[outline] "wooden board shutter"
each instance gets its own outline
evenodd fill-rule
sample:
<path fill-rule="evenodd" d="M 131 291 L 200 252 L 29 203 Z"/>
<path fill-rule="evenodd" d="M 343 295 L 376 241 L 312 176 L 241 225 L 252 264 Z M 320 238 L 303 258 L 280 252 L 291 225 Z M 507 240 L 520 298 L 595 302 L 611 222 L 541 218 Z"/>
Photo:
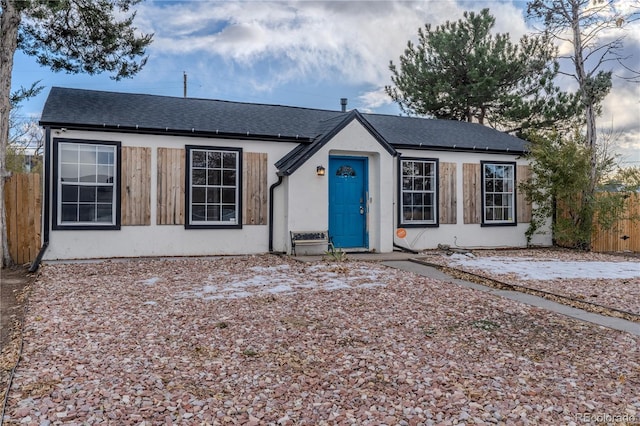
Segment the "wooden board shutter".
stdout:
<path fill-rule="evenodd" d="M 150 225 L 150 207 L 151 199 L 150 195 L 151 177 L 151 148 L 145 147 L 122 147 L 121 151 L 122 155 L 121 164 L 121 225 Z"/>
<path fill-rule="evenodd" d="M 456 169 L 456 164 L 440 162 L 439 165 L 439 224 L 457 224 L 457 203 L 456 188 L 457 184 Z"/>
<path fill-rule="evenodd" d="M 517 200 L 516 204 L 517 210 L 517 223 L 527 223 L 531 222 L 532 216 L 532 208 L 531 203 L 526 200 L 525 192 L 519 188 L 520 183 L 527 182 L 531 177 L 531 167 L 527 165 L 518 165 L 516 172 L 517 182 L 516 186 Z"/>
<path fill-rule="evenodd" d="M 244 152 L 243 157 L 243 193 L 242 197 L 243 207 L 243 224 L 248 225 L 267 225 L 267 153 L 258 153 Z"/>
<path fill-rule="evenodd" d="M 185 193 L 185 150 L 173 148 L 158 148 L 158 171 L 157 194 L 157 225 L 179 225 L 185 223 L 185 207 L 184 203 Z"/>
<path fill-rule="evenodd" d="M 482 206 L 481 193 L 481 185 L 480 164 L 470 163 L 465 163 L 463 166 L 463 189 L 464 217 L 463 219 L 465 224 L 474 224 L 481 223 L 481 210 Z"/>

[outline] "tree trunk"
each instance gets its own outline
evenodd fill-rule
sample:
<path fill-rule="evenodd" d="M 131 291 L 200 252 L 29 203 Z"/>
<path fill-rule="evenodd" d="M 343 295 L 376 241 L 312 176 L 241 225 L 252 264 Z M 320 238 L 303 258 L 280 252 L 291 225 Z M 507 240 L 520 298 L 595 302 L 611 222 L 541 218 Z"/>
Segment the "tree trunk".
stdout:
<path fill-rule="evenodd" d="M 573 26 L 575 50 L 574 60 L 575 62 L 576 76 L 580 87 L 581 95 L 585 108 L 586 130 L 586 145 L 591 151 L 591 172 L 590 176 L 592 185 L 595 189 L 597 158 L 597 149 L 596 114 L 593 93 L 589 92 L 588 76 L 586 74 L 583 55 L 579 22 L 574 21 Z"/>
<path fill-rule="evenodd" d="M 587 191 L 583 196 L 583 206 L 581 210 L 583 221 L 581 225 L 582 230 L 585 236 L 591 234 L 593 219 L 593 207 L 597 177 L 597 144 L 595 100 L 593 93 L 590 93 L 589 86 L 589 78 L 585 70 L 584 61 L 582 37 L 580 23 L 580 3 L 575 0 L 570 2 L 571 8 L 571 27 L 573 34 L 574 56 L 574 62 L 576 73 L 576 78 L 579 85 L 583 104 L 585 108 L 586 130 L 586 146 L 590 151 L 590 160 L 589 183 Z M 586 250 L 590 250 L 590 239 L 584 243 Z"/>
<path fill-rule="evenodd" d="M 2 266 L 9 266 L 13 263 L 9 253 L 4 189 L 6 179 L 9 175 L 6 168 L 6 158 L 9 136 L 9 118 L 11 107 L 10 99 L 12 74 L 14 55 L 17 48 L 17 42 L 18 28 L 20 24 L 20 14 L 11 0 L 1 0 L 0 5 L 1 9 L 0 22 L 0 228 L 1 232 L 0 245 L 0 254 L 2 258 Z"/>
<path fill-rule="evenodd" d="M 478 118 L 479 122 L 479 124 L 484 125 L 484 120 L 486 113 L 486 107 L 484 106 L 483 105 L 480 109 L 480 114 Z"/>

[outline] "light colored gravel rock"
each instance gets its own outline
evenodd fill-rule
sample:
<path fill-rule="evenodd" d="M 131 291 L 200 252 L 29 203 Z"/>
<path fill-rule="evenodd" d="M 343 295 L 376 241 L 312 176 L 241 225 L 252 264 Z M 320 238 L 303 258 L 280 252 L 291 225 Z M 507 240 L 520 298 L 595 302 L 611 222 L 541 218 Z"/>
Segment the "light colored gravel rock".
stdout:
<path fill-rule="evenodd" d="M 513 424 L 582 424 L 584 416 L 615 415 L 637 420 L 640 416 L 640 339 L 483 293 L 372 264 L 356 262 L 303 264 L 275 255 L 210 259 L 150 260 L 45 266 L 32 294 L 26 322 L 24 353 L 9 396 L 5 424 L 143 424 L 358 425 Z"/>
<path fill-rule="evenodd" d="M 477 274 L 511 284 L 515 284 L 617 309 L 640 315 L 640 258 L 597 253 L 591 253 L 568 250 L 542 250 L 474 250 L 471 256 L 457 254 L 450 256 L 435 252 L 426 258 L 430 262 Z"/>

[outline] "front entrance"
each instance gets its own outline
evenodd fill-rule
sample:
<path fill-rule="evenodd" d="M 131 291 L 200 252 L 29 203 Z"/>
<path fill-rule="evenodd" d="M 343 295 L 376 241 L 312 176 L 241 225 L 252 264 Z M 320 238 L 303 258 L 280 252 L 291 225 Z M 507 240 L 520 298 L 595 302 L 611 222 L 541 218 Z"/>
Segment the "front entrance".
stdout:
<path fill-rule="evenodd" d="M 329 156 L 329 233 L 336 248 L 368 248 L 368 239 L 366 223 L 367 217 L 367 182 L 368 168 L 367 158 L 363 157 L 339 156 Z"/>

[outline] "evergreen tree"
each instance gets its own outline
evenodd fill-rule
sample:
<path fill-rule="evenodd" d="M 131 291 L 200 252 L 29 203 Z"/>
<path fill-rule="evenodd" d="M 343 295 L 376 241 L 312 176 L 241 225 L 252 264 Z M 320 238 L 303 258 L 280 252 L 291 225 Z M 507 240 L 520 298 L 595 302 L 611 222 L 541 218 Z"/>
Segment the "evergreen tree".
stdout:
<path fill-rule="evenodd" d="M 14 54 L 19 49 L 28 55 L 34 56 L 39 64 L 50 67 L 54 71 L 95 74 L 107 71 L 116 79 L 134 76 L 146 63 L 145 50 L 152 40 L 152 34 L 137 34 L 133 22 L 136 14 L 130 8 L 142 0 L 0 0 L 0 227 L 2 235 L 0 239 L 0 252 L 3 266 L 11 263 L 7 247 L 6 221 L 4 199 L 4 179 L 7 175 L 6 162 L 9 133 L 9 118 L 11 107 L 11 84 Z"/>
<path fill-rule="evenodd" d="M 415 115 L 431 115 L 439 118 L 466 121 L 475 121 L 508 131 L 517 131 L 527 128 L 551 127 L 561 119 L 575 117 L 576 98 L 564 93 L 554 86 L 553 80 L 558 71 L 558 64 L 554 61 L 556 49 L 546 36 L 523 37 L 518 44 L 512 43 L 508 34 L 490 34 L 496 19 L 484 8 L 480 13 L 464 12 L 464 18 L 456 22 L 448 22 L 433 29 L 429 23 L 418 31 L 418 42 L 415 46 L 410 40 L 398 66 L 391 61 L 390 66 L 394 87 L 387 86 L 386 91 L 404 112 Z"/>

